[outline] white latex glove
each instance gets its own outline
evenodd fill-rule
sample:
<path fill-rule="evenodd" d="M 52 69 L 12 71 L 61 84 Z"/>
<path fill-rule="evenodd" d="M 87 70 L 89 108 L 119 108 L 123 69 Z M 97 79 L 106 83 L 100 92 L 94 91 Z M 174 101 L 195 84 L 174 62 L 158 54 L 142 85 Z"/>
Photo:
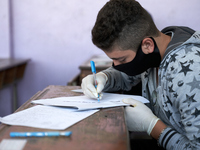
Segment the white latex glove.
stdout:
<path fill-rule="evenodd" d="M 157 118 L 147 106 L 141 102 L 138 101 L 131 98 L 127 98 L 129 99 L 123 99 L 123 101 L 124 103 L 132 105 L 134 107 L 128 106 L 125 109 L 126 120 L 128 129 L 130 131 L 132 131 L 147 132 L 148 134 L 149 135 L 159 119 L 160 118 Z"/>
<path fill-rule="evenodd" d="M 96 74 L 97 86 L 97 88 L 95 88 L 94 83 L 94 79 L 93 75 L 89 75 L 84 78 L 83 78 L 81 86 L 84 94 L 89 97 L 91 98 L 95 98 L 95 100 L 98 96 L 98 92 L 100 95 L 99 99 L 100 98 L 101 99 L 103 95 L 101 94 L 103 93 L 101 93 L 107 81 L 108 80 L 107 75 L 102 72 L 100 72 Z"/>

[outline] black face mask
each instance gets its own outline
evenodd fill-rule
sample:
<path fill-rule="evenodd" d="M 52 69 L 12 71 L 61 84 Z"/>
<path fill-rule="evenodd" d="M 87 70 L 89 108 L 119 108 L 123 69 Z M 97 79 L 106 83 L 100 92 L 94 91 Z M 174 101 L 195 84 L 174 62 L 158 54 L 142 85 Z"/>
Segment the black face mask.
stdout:
<path fill-rule="evenodd" d="M 159 50 L 155 41 L 152 37 L 149 37 L 153 40 L 154 44 L 154 48 L 155 47 L 153 52 L 149 54 L 144 54 L 141 48 L 141 44 L 138 50 L 134 59 L 130 62 L 123 64 L 115 66 L 113 62 L 113 64 L 112 66 L 117 70 L 125 73 L 130 76 L 132 76 L 140 74 L 144 72 L 148 69 L 150 68 L 159 67 L 161 60 L 161 58 Z"/>

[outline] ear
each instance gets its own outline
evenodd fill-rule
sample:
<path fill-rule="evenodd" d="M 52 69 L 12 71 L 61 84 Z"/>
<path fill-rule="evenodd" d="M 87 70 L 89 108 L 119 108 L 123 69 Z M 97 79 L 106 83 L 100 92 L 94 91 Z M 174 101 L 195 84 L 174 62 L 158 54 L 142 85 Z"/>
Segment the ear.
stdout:
<path fill-rule="evenodd" d="M 153 52 L 154 50 L 154 46 L 155 48 L 153 40 L 150 38 L 146 38 L 144 39 L 143 40 L 141 46 L 143 53 L 148 54 Z"/>

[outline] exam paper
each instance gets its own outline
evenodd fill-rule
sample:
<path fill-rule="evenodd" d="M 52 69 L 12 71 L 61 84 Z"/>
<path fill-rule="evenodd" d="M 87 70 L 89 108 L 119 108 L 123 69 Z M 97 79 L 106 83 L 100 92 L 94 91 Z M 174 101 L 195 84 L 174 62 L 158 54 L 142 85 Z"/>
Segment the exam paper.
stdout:
<path fill-rule="evenodd" d="M 23 150 L 24 147 L 27 142 L 27 140 L 25 139 L 3 139 L 0 144 L 0 150 Z"/>
<path fill-rule="evenodd" d="M 73 107 L 78 108 L 78 110 L 85 110 L 101 108 L 105 108 L 121 106 L 127 106 L 130 104 L 124 104 L 122 100 L 126 98 L 132 98 L 136 100 L 140 101 L 144 103 L 148 103 L 149 101 L 143 97 L 141 96 L 128 95 L 122 94 L 104 93 L 103 94 L 103 98 L 102 98 L 99 103 L 96 99 L 91 99 L 86 96 L 82 96 L 66 97 L 62 97 L 47 99 L 36 100 L 32 101 L 32 103 L 39 104 L 56 106 Z"/>
<path fill-rule="evenodd" d="M 77 111 L 76 109 L 70 108 L 57 107 L 49 106 L 38 105 L 12 114 L 7 116 L 3 117 L 0 121 L 5 124 L 12 125 L 26 126 L 31 127 L 48 129 L 61 130 L 63 130 L 67 128 L 89 116 L 99 111 L 100 110 L 97 110 Z"/>
<path fill-rule="evenodd" d="M 74 90 L 70 90 L 77 93 L 83 93 L 83 90 L 81 89 L 76 89 Z"/>

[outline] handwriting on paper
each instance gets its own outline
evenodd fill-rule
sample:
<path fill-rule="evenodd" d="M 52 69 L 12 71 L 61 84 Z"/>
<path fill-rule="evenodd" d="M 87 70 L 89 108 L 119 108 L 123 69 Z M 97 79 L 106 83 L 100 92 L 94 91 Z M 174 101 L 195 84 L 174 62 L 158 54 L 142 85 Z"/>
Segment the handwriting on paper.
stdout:
<path fill-rule="evenodd" d="M 97 110 L 77 111 L 76 109 L 59 107 L 47 106 L 38 105 L 10 115 L 6 116 L 1 119 L 1 122 L 6 124 L 13 125 L 26 126 L 40 128 L 50 129 L 63 130 L 74 124 L 79 121 L 93 114 L 99 110 Z"/>

